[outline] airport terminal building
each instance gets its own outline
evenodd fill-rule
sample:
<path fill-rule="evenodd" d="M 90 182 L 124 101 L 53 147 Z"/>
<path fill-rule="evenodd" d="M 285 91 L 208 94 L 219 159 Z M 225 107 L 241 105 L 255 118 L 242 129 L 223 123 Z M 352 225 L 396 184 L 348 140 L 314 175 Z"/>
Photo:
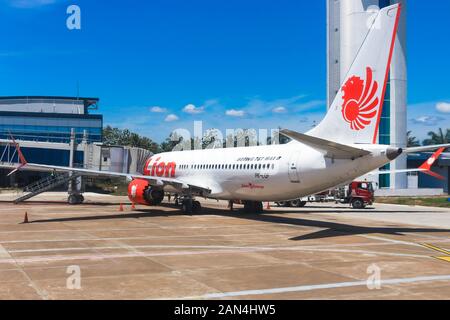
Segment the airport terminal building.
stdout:
<path fill-rule="evenodd" d="M 68 143 L 70 140 L 71 130 L 75 129 L 76 137 L 77 141 L 81 141 L 85 133 L 87 134 L 86 139 L 90 142 L 102 142 L 103 116 L 90 114 L 89 111 L 97 109 L 98 98 L 49 97 L 0 97 L 0 139 L 9 139 L 10 132 L 16 139 L 21 140 L 47 142 Z"/>
<path fill-rule="evenodd" d="M 20 97 L 0 97 L 0 162 L 19 162 L 12 146 L 12 136 L 20 145 L 22 151 L 28 162 L 59 166 L 72 166 L 82 168 L 129 173 L 139 172 L 149 152 L 141 149 L 122 146 L 109 146 L 103 145 L 103 115 L 90 113 L 98 110 L 99 98 L 60 97 L 44 96 L 24 96 Z M 32 172 L 21 172 L 8 178 L 6 170 L 0 170 L 0 187 L 23 187 L 48 175 L 48 173 Z"/>
<path fill-rule="evenodd" d="M 75 140 L 79 145 L 82 141 L 89 143 L 102 142 L 103 116 L 90 114 L 90 110 L 96 110 L 99 99 L 95 98 L 55 97 L 34 96 L 30 97 L 0 97 L 0 140 L 10 140 L 12 135 L 18 141 L 28 142 L 23 150 L 29 162 L 64 166 L 68 165 L 70 153 L 69 148 L 62 147 L 70 144 L 72 128 L 75 132 Z M 82 165 L 84 161 L 84 153 L 78 150 L 75 154 L 75 164 Z"/>

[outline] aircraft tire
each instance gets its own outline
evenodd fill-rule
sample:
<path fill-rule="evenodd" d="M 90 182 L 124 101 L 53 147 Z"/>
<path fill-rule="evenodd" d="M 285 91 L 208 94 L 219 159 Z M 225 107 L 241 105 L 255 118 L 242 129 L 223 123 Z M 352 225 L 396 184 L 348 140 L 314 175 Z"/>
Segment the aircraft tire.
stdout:
<path fill-rule="evenodd" d="M 196 214 L 201 213 L 202 209 L 201 203 L 198 201 L 194 201 L 192 204 L 192 212 Z"/>
<path fill-rule="evenodd" d="M 250 201 L 246 201 L 244 204 L 244 210 L 246 213 L 253 214 L 261 213 L 264 211 L 263 208 L 263 203 L 261 202 Z"/>
<path fill-rule="evenodd" d="M 193 201 L 190 199 L 186 199 L 188 200 L 183 200 L 182 207 L 182 212 L 186 214 L 192 214 L 193 210 Z"/>
<path fill-rule="evenodd" d="M 79 204 L 79 200 L 77 196 L 72 194 L 73 195 L 69 195 L 68 199 L 68 203 L 71 205 L 75 205 Z"/>

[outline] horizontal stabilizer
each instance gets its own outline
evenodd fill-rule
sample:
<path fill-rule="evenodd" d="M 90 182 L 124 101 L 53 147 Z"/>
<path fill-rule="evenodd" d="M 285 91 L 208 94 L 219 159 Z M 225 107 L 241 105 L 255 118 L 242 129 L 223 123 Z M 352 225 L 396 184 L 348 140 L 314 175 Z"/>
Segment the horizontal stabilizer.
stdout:
<path fill-rule="evenodd" d="M 326 152 L 326 156 L 331 158 L 338 159 L 354 159 L 362 157 L 371 154 L 369 151 L 341 144 L 327 140 L 322 139 L 299 133 L 294 131 L 288 130 L 282 130 L 279 132 L 283 135 L 296 141 L 322 151 Z"/>
<path fill-rule="evenodd" d="M 446 179 L 443 176 L 431 171 L 431 169 L 433 165 L 438 159 L 441 155 L 445 149 L 444 147 L 441 147 L 426 161 L 418 168 L 416 169 L 392 170 L 386 171 L 380 171 L 372 173 L 373 174 L 383 175 L 384 174 L 393 174 L 404 173 L 421 172 L 431 176 L 438 179 L 442 180 Z M 434 146 L 431 148 L 435 149 L 440 146 Z"/>

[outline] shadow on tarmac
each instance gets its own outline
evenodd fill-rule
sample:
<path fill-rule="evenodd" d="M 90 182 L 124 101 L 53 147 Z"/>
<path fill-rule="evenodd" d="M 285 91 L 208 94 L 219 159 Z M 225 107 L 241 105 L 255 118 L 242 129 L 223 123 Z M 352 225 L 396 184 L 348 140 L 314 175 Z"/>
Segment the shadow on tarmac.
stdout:
<path fill-rule="evenodd" d="M 240 219 L 244 219 L 275 224 L 282 224 L 307 227 L 323 229 L 322 230 L 308 234 L 290 238 L 290 240 L 296 241 L 320 239 L 344 236 L 375 234 L 381 234 L 402 236 L 406 233 L 450 233 L 450 230 L 445 229 L 427 228 L 382 227 L 366 227 L 333 222 L 328 221 L 304 219 L 285 215 L 298 213 L 315 215 L 313 213 L 336 213 L 336 210 L 324 210 L 308 211 L 306 207 L 298 210 L 284 211 L 272 210 L 262 214 L 252 214 L 244 213 L 242 209 L 233 211 L 214 208 L 208 208 L 208 215 L 213 215 Z M 178 211 L 170 212 L 153 209 L 139 209 L 132 212 L 110 215 L 87 216 L 37 220 L 30 223 L 44 223 L 65 222 L 110 220 L 121 219 L 136 219 L 156 217 L 165 217 L 178 216 L 183 215 Z M 411 213 L 417 211 L 385 211 L 377 211 L 377 213 Z M 349 210 L 341 212 L 367 212 L 367 210 Z M 173 205 L 168 204 L 163 207 L 177 209 L 177 207 Z"/>

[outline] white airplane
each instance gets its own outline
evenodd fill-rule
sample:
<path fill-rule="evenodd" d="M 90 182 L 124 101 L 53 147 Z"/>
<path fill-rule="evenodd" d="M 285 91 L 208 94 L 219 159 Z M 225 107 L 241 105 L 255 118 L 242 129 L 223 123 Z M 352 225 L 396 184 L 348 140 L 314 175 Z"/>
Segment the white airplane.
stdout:
<path fill-rule="evenodd" d="M 247 211 L 258 212 L 263 210 L 262 201 L 282 201 L 294 199 L 328 190 L 347 181 L 351 181 L 386 165 L 404 153 L 427 151 L 450 146 L 445 145 L 405 149 L 377 144 L 378 130 L 401 9 L 401 5 L 397 4 L 380 10 L 361 47 L 339 92 L 324 119 L 318 126 L 305 134 L 283 129 L 281 133 L 293 141 L 283 145 L 174 152 L 155 155 L 147 160 L 143 174 L 137 175 L 27 163 L 18 146 L 21 163 L 13 172 L 20 170 L 30 170 L 68 172 L 89 176 L 126 177 L 131 180 L 129 187 L 129 198 L 134 203 L 149 205 L 157 205 L 162 202 L 165 192 L 177 193 L 181 197 L 183 213 L 197 212 L 201 209 L 199 201 L 194 201 L 195 196 L 234 201 L 239 200 L 243 202 Z"/>

